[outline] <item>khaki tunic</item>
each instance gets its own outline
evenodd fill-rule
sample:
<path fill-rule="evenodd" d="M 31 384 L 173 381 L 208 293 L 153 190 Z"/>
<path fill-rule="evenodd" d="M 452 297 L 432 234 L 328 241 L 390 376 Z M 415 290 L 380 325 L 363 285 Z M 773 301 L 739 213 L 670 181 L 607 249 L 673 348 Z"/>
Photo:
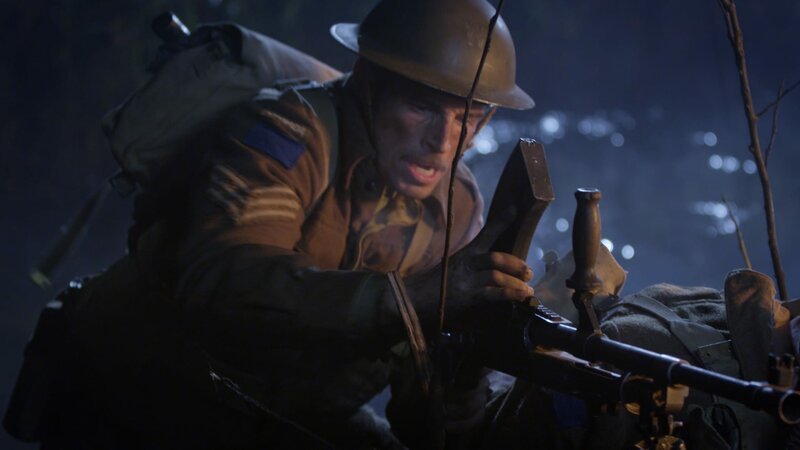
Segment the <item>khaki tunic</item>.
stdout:
<path fill-rule="evenodd" d="M 388 384 L 403 350 L 403 327 L 393 301 L 386 295 L 388 283 L 385 272 L 400 269 L 404 276 L 428 270 L 439 264 L 443 247 L 447 175 L 431 197 L 421 201 L 405 198 L 386 188 L 374 165 L 374 155 L 357 94 L 344 78 L 328 86 L 338 113 L 339 162 L 330 162 L 330 136 L 301 92 L 265 90 L 254 100 L 231 112 L 223 127 L 223 140 L 211 142 L 210 171 L 193 192 L 187 230 L 178 248 L 176 294 L 182 309 L 198 317 L 198 338 L 211 355 L 261 380 L 248 389 L 265 405 L 314 429 L 332 417 L 345 419 Z M 460 164 L 455 189 L 454 251 L 468 243 L 481 227 L 482 200 L 470 170 Z M 414 262 L 405 259 L 410 241 L 424 220 L 432 230 L 430 241 Z M 158 266 L 154 233 L 146 233 L 139 243 L 141 259 L 152 258 L 152 268 Z M 272 136 L 266 141 L 282 143 L 278 151 L 250 138 L 254 128 Z M 328 181 L 329 164 L 336 164 L 335 179 Z"/>

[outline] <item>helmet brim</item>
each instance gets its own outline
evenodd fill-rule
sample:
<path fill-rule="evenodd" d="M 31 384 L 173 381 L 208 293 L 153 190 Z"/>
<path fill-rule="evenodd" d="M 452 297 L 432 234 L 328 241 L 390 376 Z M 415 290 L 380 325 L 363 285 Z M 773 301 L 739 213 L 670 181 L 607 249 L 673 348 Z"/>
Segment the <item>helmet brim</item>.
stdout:
<path fill-rule="evenodd" d="M 410 79 L 438 90 L 462 97 L 466 96 L 466 92 L 455 92 L 443 86 L 443 83 L 439 82 L 432 77 L 420 76 L 426 72 L 422 67 L 410 71 L 408 62 L 397 61 L 387 55 L 375 54 L 361 51 L 358 44 L 359 24 L 351 23 L 337 23 L 330 28 L 330 33 L 335 40 L 345 47 L 377 65 L 406 77 Z M 477 93 L 474 100 L 512 109 L 525 110 L 533 108 L 535 103 L 531 97 L 516 84 L 513 89 L 507 92 L 495 92 L 492 98 L 484 98 Z"/>

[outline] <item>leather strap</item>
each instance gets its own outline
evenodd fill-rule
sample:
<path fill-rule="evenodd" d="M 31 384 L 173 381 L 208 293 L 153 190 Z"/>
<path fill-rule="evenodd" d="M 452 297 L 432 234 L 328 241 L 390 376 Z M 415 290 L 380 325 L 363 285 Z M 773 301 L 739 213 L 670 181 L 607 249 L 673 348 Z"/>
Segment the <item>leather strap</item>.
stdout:
<path fill-rule="evenodd" d="M 430 390 L 430 383 L 432 372 L 432 365 L 430 357 L 427 351 L 427 345 L 418 316 L 406 293 L 404 282 L 397 271 L 392 271 L 387 274 L 397 307 L 403 320 L 420 386 L 424 394 L 427 396 Z"/>

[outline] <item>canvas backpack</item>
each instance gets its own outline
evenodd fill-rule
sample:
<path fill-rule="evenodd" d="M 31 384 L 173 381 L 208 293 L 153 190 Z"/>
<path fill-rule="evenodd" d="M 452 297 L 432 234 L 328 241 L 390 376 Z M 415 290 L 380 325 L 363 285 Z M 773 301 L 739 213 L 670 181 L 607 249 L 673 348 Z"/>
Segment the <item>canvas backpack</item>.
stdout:
<path fill-rule="evenodd" d="M 140 190 L 154 195 L 137 197 L 137 203 L 146 205 L 134 214 L 134 226 L 129 235 L 129 248 L 139 233 L 148 227 L 162 208 L 158 203 L 165 203 L 180 196 L 173 188 L 184 186 L 201 166 L 204 155 L 189 151 L 191 139 L 235 105 L 253 98 L 264 88 L 282 89 L 291 86 L 299 89 L 331 134 L 331 162 L 338 161 L 338 126 L 335 107 L 321 84 L 341 76 L 340 72 L 312 57 L 279 41 L 232 23 L 202 25 L 192 34 L 170 13 L 165 13 L 153 23 L 169 17 L 169 30 L 183 30 L 175 41 L 165 41 L 156 59 L 148 67 L 151 76 L 124 101 L 105 115 L 102 126 L 121 171 L 109 179 L 111 185 L 123 197 Z M 50 287 L 52 274 L 58 269 L 80 239 L 102 205 L 111 187 L 104 182 L 79 208 L 40 263 L 29 273 L 33 282 L 44 288 Z M 159 176 L 178 166 L 182 179 L 158 183 Z M 332 180 L 337 164 L 330 164 L 328 180 Z"/>
<path fill-rule="evenodd" d="M 272 87 L 286 87 L 288 79 L 297 85 L 310 82 L 320 84 L 341 76 L 340 72 L 310 56 L 276 40 L 235 24 L 227 23 L 200 26 L 188 39 L 185 47 L 172 54 L 156 67 L 152 76 L 120 105 L 113 109 L 103 118 L 102 125 L 110 143 L 111 151 L 125 174 L 137 184 L 145 186 L 155 178 L 166 163 L 175 157 L 181 148 L 181 142 L 192 136 L 232 107 L 256 96 L 262 89 Z M 321 91 L 307 88 L 305 96 L 330 131 L 337 129 L 335 112 L 330 101 Z"/>

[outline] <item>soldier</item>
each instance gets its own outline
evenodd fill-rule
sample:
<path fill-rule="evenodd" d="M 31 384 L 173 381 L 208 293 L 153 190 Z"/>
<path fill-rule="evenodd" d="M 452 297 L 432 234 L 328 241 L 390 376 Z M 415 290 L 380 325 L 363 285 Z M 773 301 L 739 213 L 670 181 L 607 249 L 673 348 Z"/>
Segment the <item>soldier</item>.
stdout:
<path fill-rule="evenodd" d="M 125 353 L 128 363 L 112 379 L 124 371 L 141 389 L 109 401 L 129 411 L 114 421 L 123 433 L 142 435 L 143 427 L 153 440 L 189 447 L 245 447 L 258 440 L 293 446 L 281 426 L 303 428 L 342 448 L 399 446 L 398 440 L 362 407 L 392 381 L 396 394 L 415 382 L 402 374 L 409 358 L 402 323 L 385 272 L 399 270 L 424 329 L 431 331 L 436 321 L 449 172 L 456 169 L 453 239 L 455 253 L 450 266 L 447 325 L 457 329 L 478 326 L 491 306 L 532 296 L 532 271 L 523 261 L 508 254 L 488 252 L 491 232 L 473 241 L 481 226 L 482 200 L 474 179 L 465 166 L 451 167 L 461 128 L 464 102 L 479 62 L 493 7 L 484 0 L 384 0 L 359 24 L 337 24 L 330 30 L 336 40 L 359 55 L 351 74 L 324 86 L 335 109 L 335 130 L 311 104 L 304 89 L 269 90 L 237 108 L 199 139 L 194 153 L 207 155 L 166 174 L 166 186 L 185 172 L 197 172 L 180 196 L 143 196 L 136 205 L 140 220 L 131 239 L 131 255 L 113 267 L 91 287 L 93 298 L 131 296 L 145 287 L 153 304 L 169 304 L 171 312 L 144 317 L 151 340 L 138 341 Z M 467 143 L 499 107 L 530 109 L 534 101 L 515 84 L 515 52 L 509 31 L 500 18 L 467 122 Z M 187 375 L 190 366 L 240 396 L 274 419 L 275 428 L 229 420 L 232 415 L 202 404 Z M 424 416 L 412 395 L 393 395 L 389 408 L 393 431 L 408 445 L 419 445 Z M 461 401 L 447 417 L 451 432 L 467 431 L 480 422 L 487 395 L 485 382 L 450 396 Z M 160 203 L 163 214 L 142 222 L 149 202 Z M 176 379 L 157 390 L 144 381 L 154 373 L 163 380 Z M 103 340 L 115 325 L 84 335 L 87 341 Z M 169 398 L 171 406 L 151 410 L 148 401 Z M 136 298 L 137 309 L 151 303 Z M 139 426 L 143 416 L 156 423 Z M 107 353 L 120 352 L 118 344 Z"/>

